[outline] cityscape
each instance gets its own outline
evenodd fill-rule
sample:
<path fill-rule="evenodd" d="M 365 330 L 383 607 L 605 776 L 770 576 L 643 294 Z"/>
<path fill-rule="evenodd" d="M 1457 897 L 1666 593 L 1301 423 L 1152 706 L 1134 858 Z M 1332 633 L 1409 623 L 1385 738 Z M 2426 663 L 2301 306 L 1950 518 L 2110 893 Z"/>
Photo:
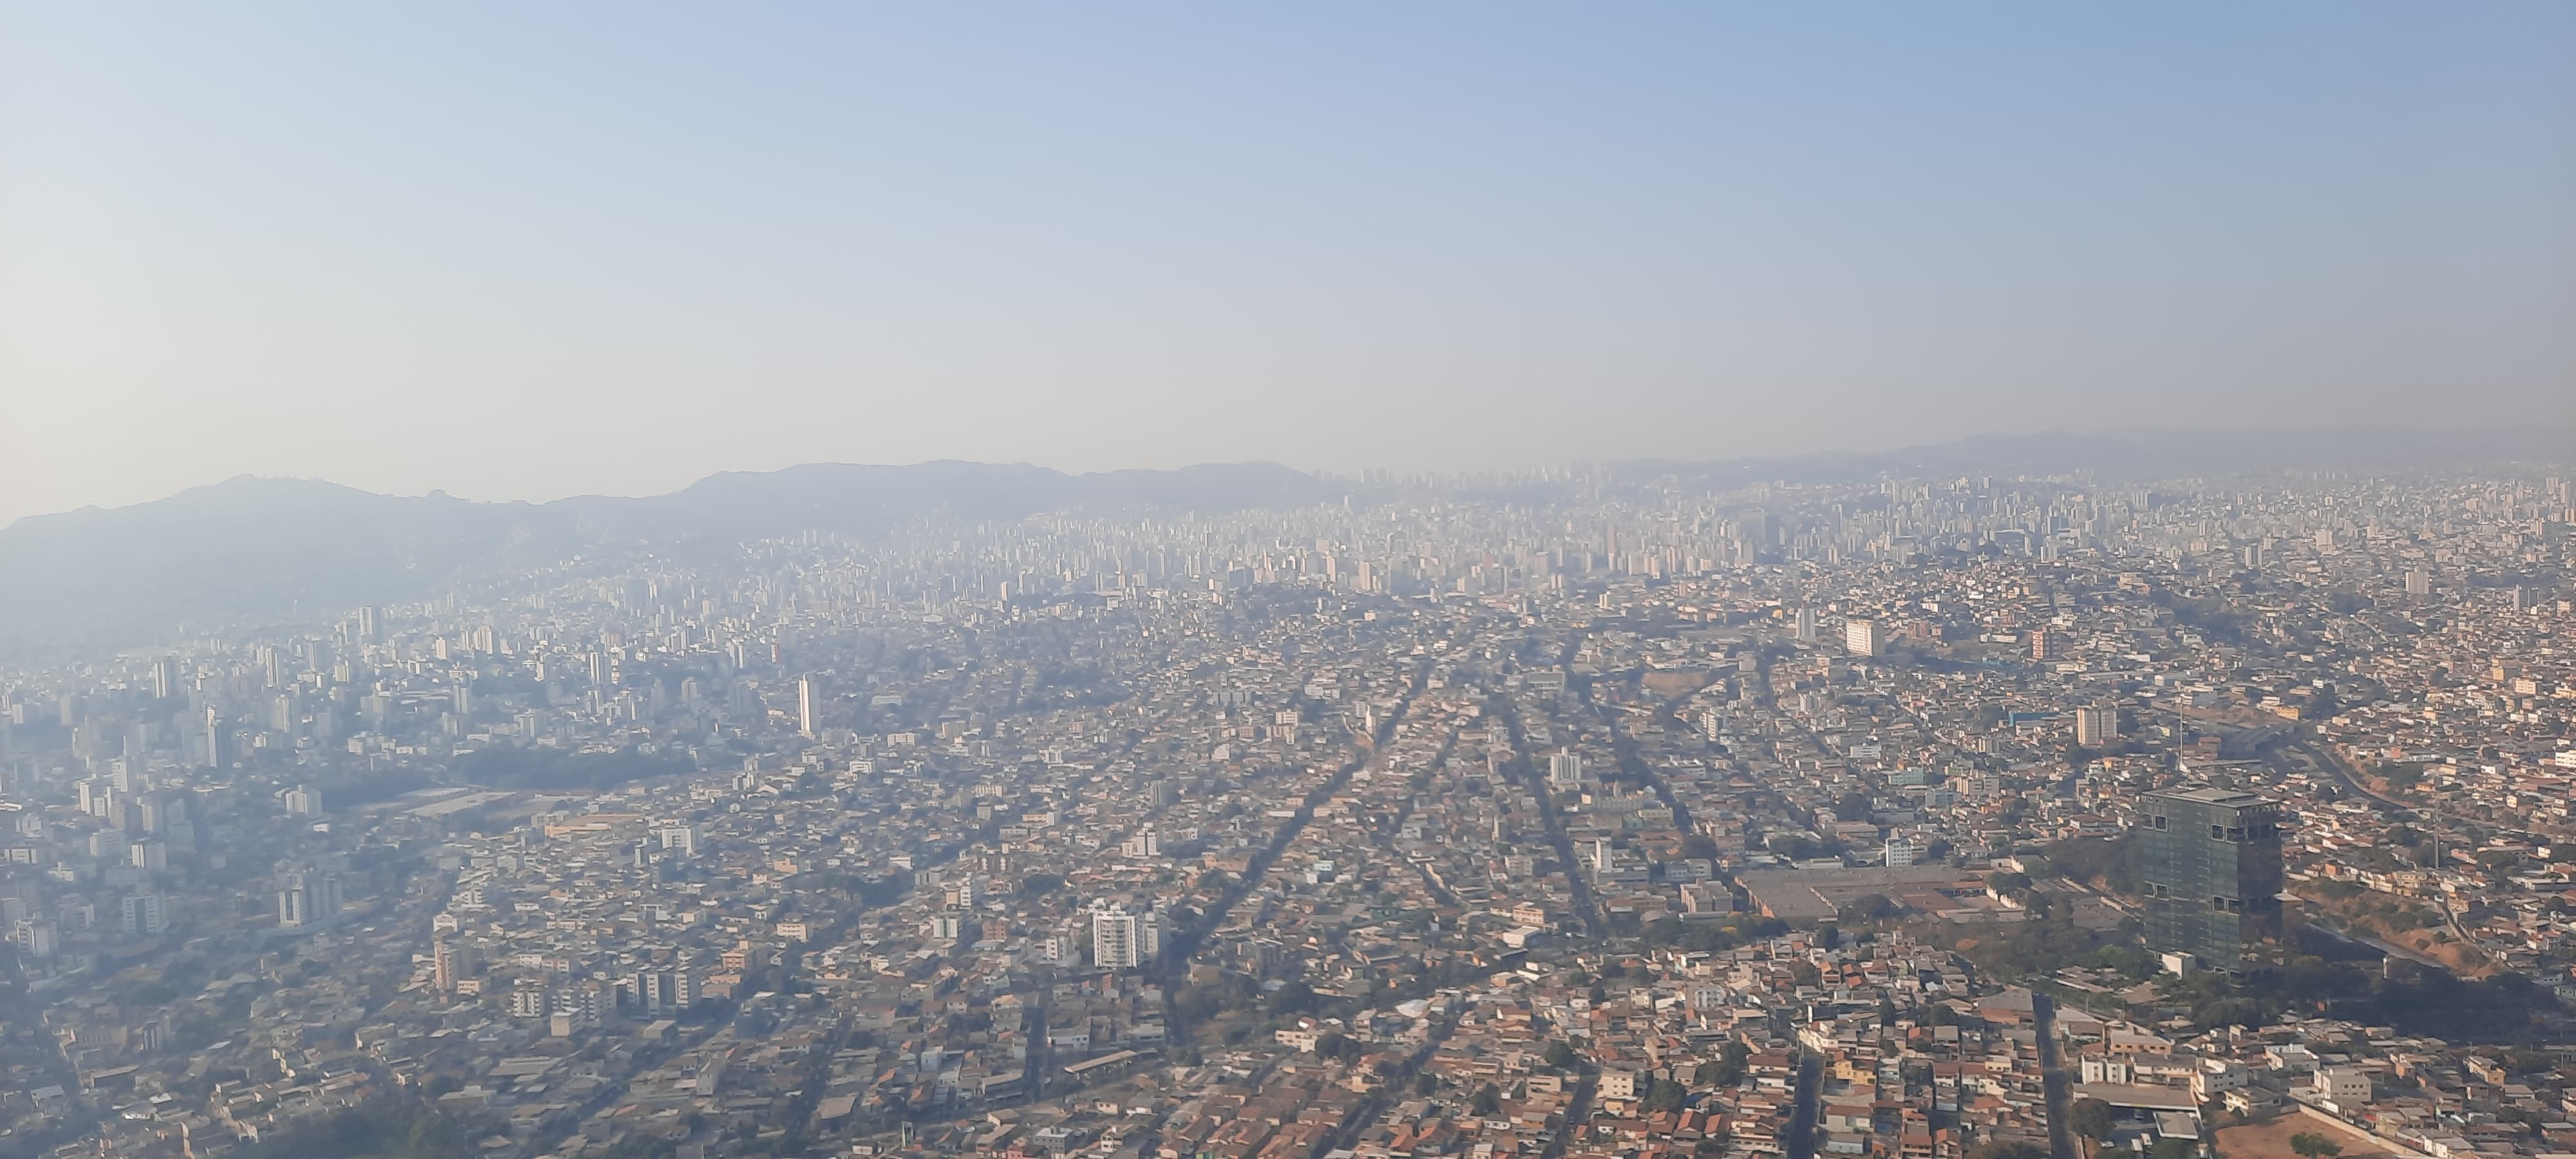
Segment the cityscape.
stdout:
<path fill-rule="evenodd" d="M 13 946 L 0 1048 L 0 1144 L 19 1154 L 950 1155 L 1149 1157 L 1843 1155 L 1992 1159 L 2078 1154 L 2550 1155 L 2576 1149 L 2576 734 L 2571 734 L 2570 473 L 2506 468 L 2384 477 L 2308 472 L 2121 483 L 2068 474 L 1706 486 L 1635 472 L 1351 479 L 1328 501 L 1214 513 L 1088 509 L 969 524 L 928 513 L 878 537 L 784 534 L 713 554 L 634 545 L 405 599 L 0 669 L 0 918 Z"/>
<path fill-rule="evenodd" d="M 0 0 L 0 1159 L 2576 1159 L 2576 2 L 2213 3 L 1079 4 Z"/>

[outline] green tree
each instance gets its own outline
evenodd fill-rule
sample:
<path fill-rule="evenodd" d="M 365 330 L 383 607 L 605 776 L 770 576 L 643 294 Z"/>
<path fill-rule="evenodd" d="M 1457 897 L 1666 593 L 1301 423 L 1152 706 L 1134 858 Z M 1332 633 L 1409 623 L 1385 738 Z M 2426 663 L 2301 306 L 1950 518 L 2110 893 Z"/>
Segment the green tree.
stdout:
<path fill-rule="evenodd" d="M 1472 1098 L 1470 1108 L 1472 1113 L 1479 1116 L 1491 1116 L 1499 1111 L 1501 1102 L 1499 1092 L 1495 1085 L 1488 1083 L 1481 1087 Z"/>
<path fill-rule="evenodd" d="M 2297 1132 L 2290 1137 L 2290 1145 L 2294 1152 L 2308 1159 L 2328 1159 L 2341 1153 L 2341 1146 L 2326 1136 L 2309 1132 Z"/>
<path fill-rule="evenodd" d="M 1274 1015 L 1291 1015 L 1311 1012 L 1319 1006 L 1319 1000 L 1311 987 L 1303 981 L 1290 981 L 1272 994 L 1268 1004 L 1268 1011 Z"/>
<path fill-rule="evenodd" d="M 1560 1068 L 1570 1067 L 1576 1062 L 1577 1056 L 1569 1044 L 1562 1040 L 1552 1040 L 1545 1049 L 1543 1056 L 1548 1065 Z"/>
<path fill-rule="evenodd" d="M 2070 1109 L 2070 1127 L 2079 1137 L 2099 1143 L 2107 1140 L 2116 1121 L 2112 1107 L 2102 1099 L 2084 1098 L 2074 1101 Z"/>

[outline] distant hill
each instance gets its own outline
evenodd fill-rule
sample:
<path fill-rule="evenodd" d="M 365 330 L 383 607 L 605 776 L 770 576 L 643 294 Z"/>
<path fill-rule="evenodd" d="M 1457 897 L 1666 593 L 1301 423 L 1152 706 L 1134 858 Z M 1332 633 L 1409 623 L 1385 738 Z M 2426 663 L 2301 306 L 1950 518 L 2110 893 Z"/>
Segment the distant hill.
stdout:
<path fill-rule="evenodd" d="M 1048 511 L 1209 513 L 1304 506 L 1336 499 L 1347 486 L 1274 464 L 1230 464 L 1072 475 L 1034 466 L 943 461 L 903 466 L 812 464 L 768 472 L 717 474 L 671 494 L 637 498 L 586 496 L 540 504 L 379 495 L 325 482 L 244 477 L 139 505 L 26 518 L 0 530 L 0 649 L 72 645 L 117 646 L 167 638 L 183 626 L 234 625 L 427 595 L 462 579 L 499 578 L 609 545 L 716 546 L 810 530 L 866 536 L 915 518 L 1013 520 Z M 2229 431 L 1987 436 L 1892 451 L 1700 462 L 1639 461 L 1612 468 L 1622 482 L 1726 489 L 1769 481 L 1828 483 L 1905 476 L 2061 474 L 2087 469 L 2109 482 L 2301 469 L 2365 472 L 2490 466 L 2513 460 L 2566 463 L 2576 452 L 2570 430 L 2544 425 L 2494 431 Z M 1572 493 L 1561 485 L 1533 485 L 1466 496 L 1535 504 Z"/>
<path fill-rule="evenodd" d="M 936 462 L 905 466 L 814 464 L 770 472 L 718 474 L 671 494 L 641 498 L 579 497 L 541 504 L 472 502 L 447 496 L 391 497 L 320 481 L 243 477 L 138 505 L 25 518 L 0 531 L 0 648 L 74 644 L 114 646 L 168 636 L 183 625 L 229 624 L 418 597 L 457 580 L 550 564 L 590 547 L 618 543 L 738 542 L 809 530 L 864 536 L 913 518 L 1014 519 L 1054 510 L 1222 512 L 1308 505 L 1341 496 L 1342 486 L 1275 464 L 1234 464 L 1076 475 L 1031 466 Z"/>

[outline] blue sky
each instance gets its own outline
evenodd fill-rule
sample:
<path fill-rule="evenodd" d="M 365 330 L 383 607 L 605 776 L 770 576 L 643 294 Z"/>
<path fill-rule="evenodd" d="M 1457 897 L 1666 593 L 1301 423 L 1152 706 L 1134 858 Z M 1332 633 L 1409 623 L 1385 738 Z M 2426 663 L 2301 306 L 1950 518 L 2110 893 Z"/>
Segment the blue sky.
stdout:
<path fill-rule="evenodd" d="M 142 500 L 243 472 L 318 476 L 379 490 L 509 498 L 667 490 L 714 470 L 955 457 L 1092 469 L 1262 458 L 1316 468 L 1480 468 L 1892 446 L 1989 431 L 2366 422 L 2495 425 L 2576 415 L 2576 5 L 1252 5 L 0 4 L 0 516 Z"/>

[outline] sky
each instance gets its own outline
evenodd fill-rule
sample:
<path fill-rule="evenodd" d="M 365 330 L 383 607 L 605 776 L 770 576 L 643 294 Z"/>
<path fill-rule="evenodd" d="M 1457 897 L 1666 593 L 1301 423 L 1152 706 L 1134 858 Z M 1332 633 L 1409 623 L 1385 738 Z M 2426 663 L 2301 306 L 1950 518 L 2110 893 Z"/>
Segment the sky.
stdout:
<path fill-rule="evenodd" d="M 1504 470 L 1645 457 L 1704 459 L 1895 447 L 1996 431 L 2576 423 L 2576 4 L 1302 4 L 0 3 L 0 517 L 147 500 L 244 473 L 325 478 L 370 490 L 503 499 L 666 492 L 717 470 L 958 458 L 1091 470 L 1269 459 L 1311 469 Z"/>

